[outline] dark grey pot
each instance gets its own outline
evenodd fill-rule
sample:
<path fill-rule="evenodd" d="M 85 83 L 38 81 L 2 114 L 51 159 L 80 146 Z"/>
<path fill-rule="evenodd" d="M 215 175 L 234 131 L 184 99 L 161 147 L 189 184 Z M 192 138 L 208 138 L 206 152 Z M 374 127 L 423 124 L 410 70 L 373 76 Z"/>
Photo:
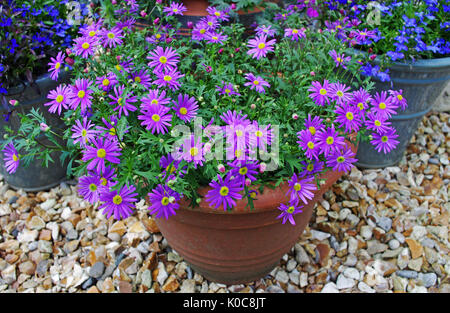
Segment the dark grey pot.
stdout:
<path fill-rule="evenodd" d="M 394 150 L 387 154 L 377 152 L 369 142 L 360 142 L 356 157 L 359 161 L 355 164 L 360 168 L 382 168 L 396 165 L 400 162 L 413 135 L 417 129 L 419 123 L 422 119 L 432 108 L 436 100 L 443 91 L 450 79 L 450 57 L 425 60 L 418 60 L 415 62 L 401 63 L 395 62 L 389 69 L 391 77 L 391 82 L 382 82 L 374 78 L 375 86 L 375 91 L 379 92 L 391 89 L 397 90 L 402 89 L 403 95 L 406 99 L 408 103 L 408 107 L 405 111 L 401 111 L 390 119 L 391 124 L 397 131 L 399 144 Z"/>
<path fill-rule="evenodd" d="M 61 129 L 65 129 L 65 125 L 58 115 L 49 113 L 48 108 L 43 105 L 49 101 L 47 98 L 48 93 L 62 83 L 70 83 L 70 73 L 61 70 L 58 81 L 53 81 L 48 73 L 36 78 L 36 84 L 32 86 L 28 83 L 8 89 L 7 100 L 14 99 L 19 101 L 18 107 L 11 115 L 7 122 L 4 118 L 0 118 L 0 140 L 3 140 L 5 132 L 4 128 L 5 124 L 16 132 L 20 126 L 20 118 L 17 112 L 24 114 L 30 112 L 31 108 L 39 108 L 40 113 L 43 115 L 48 125 L 53 129 L 57 128 Z M 20 165 L 14 174 L 8 174 L 5 169 L 3 162 L 3 153 L 0 153 L 0 171 L 8 185 L 16 189 L 22 189 L 28 192 L 32 192 L 46 190 L 56 186 L 66 179 L 67 164 L 62 164 L 60 160 L 60 152 L 53 152 L 51 156 L 54 162 L 49 164 L 48 168 L 41 165 L 41 160 L 33 160 L 27 168 Z M 37 138 L 46 145 L 55 145 L 49 142 L 44 135 Z M 0 107 L 1 115 L 6 114 L 8 112 L 2 107 Z M 64 145 L 63 140 L 59 144 Z M 20 150 L 19 153 L 25 153 Z"/>

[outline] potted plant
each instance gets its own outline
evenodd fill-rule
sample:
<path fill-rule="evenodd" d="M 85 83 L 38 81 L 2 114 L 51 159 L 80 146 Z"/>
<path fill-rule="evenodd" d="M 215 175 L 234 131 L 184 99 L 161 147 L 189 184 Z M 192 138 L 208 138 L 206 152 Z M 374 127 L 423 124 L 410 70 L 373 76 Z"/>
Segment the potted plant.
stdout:
<path fill-rule="evenodd" d="M 387 94 L 386 105 L 390 107 L 401 107 L 402 111 L 389 117 L 389 121 L 398 131 L 400 144 L 397 149 L 381 157 L 369 142 L 361 142 L 357 155 L 358 161 L 357 165 L 364 168 L 377 168 L 395 165 L 401 160 L 410 140 L 423 116 L 431 110 L 437 98 L 442 92 L 450 80 L 450 7 L 448 1 L 384 1 L 379 3 L 353 0 L 346 2 L 330 2 L 324 18 L 329 29 L 334 29 L 337 35 L 356 49 L 356 53 L 364 61 L 363 74 L 371 77 L 375 84 L 375 92 Z M 392 88 L 398 91 L 391 94 L 385 93 Z M 407 100 L 409 104 L 407 109 L 403 105 Z"/>
<path fill-rule="evenodd" d="M 43 109 L 48 92 L 56 87 L 60 82 L 69 82 L 69 67 L 70 59 L 66 59 L 64 49 L 69 46 L 78 29 L 75 24 L 83 17 L 87 15 L 87 4 L 80 2 L 72 1 L 72 7 L 66 5 L 66 1 L 41 1 L 9 0 L 3 2 L 0 6 L 1 17 L 0 22 L 0 100 L 1 104 L 0 135 L 2 148 L 9 144 L 8 135 L 19 132 L 24 136 L 23 127 L 29 126 L 35 109 L 40 108 L 43 115 L 34 120 L 45 119 L 52 130 L 46 133 L 38 132 L 31 134 L 36 140 L 25 138 L 17 142 L 17 147 L 25 157 L 22 161 L 30 165 L 27 169 L 21 168 L 13 175 L 9 175 L 8 171 L 2 166 L 1 171 L 6 182 L 14 188 L 22 188 L 27 191 L 43 190 L 57 185 L 62 180 L 66 178 L 66 168 L 60 159 L 61 153 L 46 148 L 55 147 L 63 143 L 51 134 L 65 125 L 52 114 Z M 51 171 L 41 166 L 40 162 L 31 163 L 31 154 L 46 164 L 53 162 Z M 50 63 L 52 67 L 51 72 L 46 65 Z M 27 113 L 32 116 L 26 117 Z"/>
<path fill-rule="evenodd" d="M 61 95 L 69 95 L 71 106 L 52 101 L 51 105 L 61 109 L 68 129 L 64 135 L 75 175 L 79 178 L 78 191 L 89 202 L 97 205 L 108 218 L 123 219 L 133 214 L 134 202 L 146 197 L 150 211 L 169 244 L 206 278 L 228 284 L 254 280 L 269 272 L 298 239 L 309 221 L 315 201 L 345 172 L 351 169 L 355 161 L 355 137 L 361 129 L 377 127 L 367 121 L 366 112 L 372 97 L 364 88 L 366 82 L 359 77 L 360 63 L 344 54 L 347 47 L 330 32 L 315 32 L 302 27 L 303 19 L 293 11 L 285 21 L 273 20 L 271 25 L 263 25 L 251 39 L 244 36 L 244 27 L 240 24 L 222 25 L 217 19 L 214 27 L 201 34 L 195 24 L 190 37 L 177 35 L 175 3 L 168 5 L 158 4 L 154 7 L 160 21 L 151 28 L 137 29 L 134 24 L 135 16 L 128 6 L 114 4 L 114 18 L 99 20 L 80 29 L 81 36 L 75 39 L 72 84 L 58 86 L 52 93 L 52 100 Z M 4 152 L 11 168 L 21 166 L 13 142 Z M 380 147 L 393 150 L 397 142 L 392 138 L 378 142 Z M 93 38 L 86 36 L 94 31 Z"/>

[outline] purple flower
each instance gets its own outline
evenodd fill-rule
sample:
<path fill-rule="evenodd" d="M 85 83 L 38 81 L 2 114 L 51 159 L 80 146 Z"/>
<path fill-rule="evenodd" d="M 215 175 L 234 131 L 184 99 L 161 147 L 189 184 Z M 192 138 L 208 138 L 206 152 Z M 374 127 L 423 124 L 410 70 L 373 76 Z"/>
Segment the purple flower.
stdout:
<path fill-rule="evenodd" d="M 301 173 L 299 173 L 299 177 L 311 177 L 316 174 L 322 172 L 324 168 L 324 162 L 320 161 L 314 161 L 310 162 L 306 161 L 302 161 L 303 168 L 303 172 Z"/>
<path fill-rule="evenodd" d="M 74 47 L 74 51 L 75 55 L 79 55 L 83 58 L 87 58 L 95 53 L 94 49 L 97 45 L 98 43 L 95 37 L 89 37 L 83 36 L 85 37 L 81 37 L 74 39 L 75 42 Z"/>
<path fill-rule="evenodd" d="M 403 91 L 401 90 L 397 91 L 391 90 L 389 90 L 389 94 L 390 93 L 393 105 L 397 107 L 401 107 L 402 110 L 406 110 L 407 106 L 408 106 L 406 98 L 403 95 Z"/>
<path fill-rule="evenodd" d="M 324 80 L 323 85 L 320 82 L 316 81 L 312 82 L 312 87 L 309 88 L 308 91 L 313 92 L 308 97 L 312 98 L 315 103 L 316 104 L 320 106 L 324 106 L 325 102 L 330 105 L 330 91 L 331 87 L 328 80 Z"/>
<path fill-rule="evenodd" d="M 272 142 L 273 138 L 272 130 L 270 129 L 271 125 L 265 125 L 265 127 L 261 127 L 258 123 L 257 121 L 253 121 L 252 125 L 252 129 L 253 135 L 249 137 L 249 144 L 251 148 L 258 148 L 264 151 L 267 151 L 267 146 L 270 146 Z"/>
<path fill-rule="evenodd" d="M 151 77 L 147 70 L 141 70 L 138 72 L 136 72 L 131 75 L 131 80 L 132 78 L 134 82 L 143 86 L 147 88 L 150 88 L 152 84 L 151 81 Z"/>
<path fill-rule="evenodd" d="M 140 124 L 147 127 L 145 128 L 152 131 L 152 135 L 156 132 L 158 135 L 159 133 L 164 134 L 169 130 L 166 128 L 171 126 L 171 122 L 172 116 L 171 114 L 166 114 L 171 110 L 168 107 L 158 104 L 157 105 L 153 105 L 146 107 L 146 111 L 142 111 L 142 115 L 138 115 L 138 119 L 144 121 Z"/>
<path fill-rule="evenodd" d="M 112 162 L 110 163 L 117 164 L 121 162 L 117 157 L 121 154 L 117 142 L 106 139 L 100 138 L 95 138 L 92 142 L 94 145 L 94 147 L 88 146 L 84 152 L 82 159 L 83 162 L 90 161 L 87 167 L 88 170 L 92 170 L 96 169 L 97 173 L 101 173 L 105 171 L 105 161 Z"/>
<path fill-rule="evenodd" d="M 186 95 L 179 94 L 178 97 L 178 101 L 176 102 L 174 101 L 175 105 L 173 108 L 176 113 L 177 116 L 182 120 L 186 122 L 190 122 L 196 115 L 196 110 L 197 112 L 198 108 L 197 102 L 194 97 L 189 97 L 189 95 L 185 94 Z"/>
<path fill-rule="evenodd" d="M 209 40 L 206 42 L 211 43 L 218 43 L 222 45 L 224 44 L 224 41 L 226 41 L 228 37 L 227 35 L 223 35 L 222 33 L 218 33 L 214 31 L 208 31 L 205 36 L 205 40 Z"/>
<path fill-rule="evenodd" d="M 164 71 L 156 71 L 155 73 L 157 77 L 157 78 L 153 83 L 157 85 L 159 86 L 157 87 L 168 87 L 172 90 L 178 90 L 181 85 L 178 81 L 178 79 L 186 75 L 180 74 L 176 68 L 171 69 L 164 69 Z"/>
<path fill-rule="evenodd" d="M 282 219 L 282 224 L 285 224 L 288 219 L 292 225 L 296 225 L 294 220 L 293 215 L 304 212 L 300 209 L 304 207 L 302 206 L 297 206 L 296 204 L 290 203 L 289 205 L 281 204 L 278 208 L 278 209 L 283 212 L 276 218 L 278 219 Z"/>
<path fill-rule="evenodd" d="M 160 104 L 161 105 L 166 105 L 170 103 L 171 99 L 167 97 L 166 99 L 165 95 L 166 97 L 166 91 L 162 90 L 161 92 L 157 89 L 155 90 L 150 90 L 148 94 L 144 97 L 141 100 L 142 104 L 141 105 L 142 110 L 148 110 L 149 107 Z"/>
<path fill-rule="evenodd" d="M 81 109 L 81 112 L 85 112 L 89 108 L 90 108 L 92 104 L 91 100 L 92 98 L 91 94 L 93 91 L 89 89 L 92 83 L 92 82 L 87 79 L 81 78 L 83 79 L 76 79 L 75 86 L 71 86 L 70 101 L 69 105 L 71 109 L 76 110 L 80 105 Z"/>
<path fill-rule="evenodd" d="M 345 69 L 347 69 L 346 65 L 344 64 L 351 60 L 351 57 L 345 57 L 345 54 L 339 54 L 334 50 L 333 50 L 329 52 L 329 54 L 333 59 L 335 61 L 336 67 L 340 66 L 340 65 Z"/>
<path fill-rule="evenodd" d="M 285 32 L 284 37 L 291 38 L 292 41 L 298 41 L 300 37 L 301 38 L 306 38 L 306 35 L 304 29 L 288 28 L 284 30 L 286 31 Z"/>
<path fill-rule="evenodd" d="M 316 135 L 316 133 L 324 128 L 324 126 L 322 123 L 323 120 L 318 116 L 314 116 L 313 120 L 312 117 L 309 113 L 307 119 L 305 119 L 305 124 L 306 130 L 310 132 L 312 136 Z"/>
<path fill-rule="evenodd" d="M 98 208 L 103 210 L 103 214 L 109 219 L 113 214 L 115 219 L 127 218 L 129 216 L 133 213 L 132 208 L 136 207 L 133 203 L 137 201 L 138 193 L 135 193 L 136 189 L 134 186 L 123 186 L 120 190 L 106 191 L 100 194 L 100 200 L 106 202 Z"/>
<path fill-rule="evenodd" d="M 248 179 L 251 181 L 255 181 L 257 178 L 254 176 L 258 174 L 259 165 L 257 162 L 253 161 L 248 161 L 236 160 L 228 164 L 232 169 L 229 173 L 229 175 L 233 176 L 243 184 L 244 184 L 246 179 Z"/>
<path fill-rule="evenodd" d="M 362 88 L 361 87 L 358 91 L 354 91 L 352 95 L 354 97 L 353 98 L 351 102 L 352 105 L 356 105 L 358 107 L 362 117 L 363 117 L 365 111 L 368 107 L 368 102 L 370 102 L 372 98 L 371 97 L 371 96 L 367 91 Z"/>
<path fill-rule="evenodd" d="M 124 37 L 123 34 L 122 29 L 121 29 L 116 26 L 109 30 L 105 28 L 100 32 L 101 40 L 104 48 L 111 47 L 109 48 L 114 48 L 117 46 L 115 45 L 120 45 L 123 43 L 122 38 Z"/>
<path fill-rule="evenodd" d="M 370 112 L 367 114 L 367 118 L 365 122 L 367 129 L 374 131 L 380 134 L 385 133 L 390 127 L 390 122 L 387 122 L 387 117 Z"/>
<path fill-rule="evenodd" d="M 227 15 L 225 11 L 220 11 L 215 8 L 216 7 L 209 7 L 207 8 L 207 12 L 212 16 L 216 18 L 220 21 L 227 21 L 229 20 L 229 16 Z"/>
<path fill-rule="evenodd" d="M 122 113 L 126 116 L 130 115 L 129 114 L 128 111 L 134 112 L 138 109 L 130 103 L 133 103 L 137 101 L 136 97 L 131 95 L 133 94 L 131 92 L 130 95 L 124 94 L 124 92 L 125 86 L 121 85 L 122 86 L 115 86 L 114 88 L 114 92 L 115 96 L 111 95 L 108 97 L 114 101 L 108 103 L 111 105 L 116 105 L 116 106 L 113 111 L 119 111 L 118 116 L 121 117 Z"/>
<path fill-rule="evenodd" d="M 345 145 L 345 139 L 341 136 L 339 136 L 339 132 L 335 130 L 334 123 L 329 128 L 321 130 L 317 135 L 317 143 L 320 149 L 320 153 L 324 154 L 326 156 L 335 151 L 339 149 Z"/>
<path fill-rule="evenodd" d="M 317 190 L 317 186 L 313 182 L 315 177 L 308 177 L 302 178 L 298 177 L 295 172 L 288 182 L 290 188 L 287 194 L 290 194 L 290 203 L 298 205 L 301 199 L 304 204 L 306 204 L 314 197 L 314 193 L 311 191 Z"/>
<path fill-rule="evenodd" d="M 152 61 L 148 63 L 148 66 L 153 67 L 157 71 L 177 69 L 176 68 L 179 61 L 179 56 L 175 49 L 170 47 L 163 48 L 159 46 L 154 49 L 147 58 Z"/>
<path fill-rule="evenodd" d="M 110 117 L 110 122 L 104 118 L 102 116 L 102 121 L 105 126 L 106 127 L 102 127 L 98 126 L 97 128 L 102 135 L 109 140 L 114 141 L 118 141 L 116 128 L 118 120 L 118 119 L 116 115 L 114 115 Z M 128 129 L 124 129 L 124 133 L 128 133 Z"/>
<path fill-rule="evenodd" d="M 179 209 L 179 204 L 176 202 L 180 200 L 180 195 L 169 187 L 159 184 L 156 188 L 151 191 L 153 192 L 148 194 L 151 205 L 149 206 L 150 214 L 156 214 L 155 218 L 160 218 L 164 217 L 167 219 L 171 216 L 176 214 L 175 210 Z"/>
<path fill-rule="evenodd" d="M 9 174 L 11 174 L 15 173 L 19 165 L 20 161 L 19 155 L 12 142 L 9 142 L 2 151 L 3 153 L 3 159 L 6 170 Z"/>
<path fill-rule="evenodd" d="M 395 138 L 399 137 L 398 136 L 394 128 L 389 128 L 386 132 L 380 133 L 374 133 L 372 134 L 373 140 L 372 138 L 371 143 L 375 148 L 378 152 L 382 151 L 386 154 L 393 150 L 397 146 L 399 142 Z"/>
<path fill-rule="evenodd" d="M 337 116 L 335 120 L 338 124 L 339 122 L 339 127 L 344 128 L 347 133 L 351 133 L 353 131 L 358 131 L 360 127 L 362 122 L 360 117 L 358 108 L 349 104 L 345 104 L 337 106 L 335 112 Z"/>
<path fill-rule="evenodd" d="M 78 193 L 87 201 L 92 204 L 94 204 L 100 200 L 100 194 L 108 189 L 103 186 L 99 176 L 95 175 L 93 176 L 83 176 L 79 178 L 78 185 Z"/>
<path fill-rule="evenodd" d="M 244 86 L 250 86 L 251 91 L 252 90 L 254 89 L 258 92 L 261 93 L 265 93 L 264 85 L 265 86 L 269 88 L 270 86 L 270 84 L 264 80 L 259 76 L 255 76 L 253 73 L 249 73 L 245 75 L 245 78 L 250 81 L 245 83 L 244 82 Z"/>
<path fill-rule="evenodd" d="M 216 208 L 222 206 L 225 211 L 231 208 L 236 205 L 235 200 L 241 199 L 242 195 L 238 193 L 243 190 L 243 188 L 240 181 L 236 179 L 232 179 L 228 176 L 224 179 L 219 175 L 217 175 L 218 181 L 213 181 L 209 184 L 213 189 L 208 192 L 205 197 L 207 202 L 212 206 Z"/>
<path fill-rule="evenodd" d="M 92 143 L 94 141 L 95 137 L 99 132 L 98 130 L 95 130 L 95 125 L 89 120 L 88 121 L 86 116 L 83 119 L 83 124 L 78 120 L 76 120 L 76 125 L 74 125 L 71 129 L 73 134 L 72 134 L 71 138 L 75 139 L 73 143 L 79 143 L 81 147 L 86 147 L 88 143 Z"/>
<path fill-rule="evenodd" d="M 250 55 L 258 60 L 262 57 L 266 57 L 266 54 L 274 50 L 273 46 L 277 40 L 273 39 L 266 41 L 268 36 L 264 35 L 256 36 L 256 38 L 254 39 L 249 39 L 247 46 L 252 49 L 248 50 L 247 54 Z"/>
<path fill-rule="evenodd" d="M 305 156 L 310 159 L 314 159 L 318 160 L 318 156 L 320 149 L 320 147 L 317 142 L 317 138 L 313 135 L 311 133 L 309 130 L 303 130 L 297 133 L 299 141 L 297 141 L 297 142 L 301 148 L 305 151 Z"/>
<path fill-rule="evenodd" d="M 184 12 L 188 9 L 182 4 L 171 2 L 169 7 L 165 7 L 163 8 L 163 12 L 166 13 L 166 16 L 179 15 L 183 15 L 183 11 Z"/>
<path fill-rule="evenodd" d="M 53 101 L 43 104 L 46 106 L 50 106 L 49 111 L 50 113 L 54 113 L 57 111 L 59 116 L 60 114 L 61 116 L 62 108 L 67 109 L 70 101 L 70 96 L 71 94 L 70 87 L 69 87 L 65 85 L 58 85 L 55 90 L 50 91 L 48 95 L 48 99 L 52 99 Z"/>
<path fill-rule="evenodd" d="M 111 72 L 107 73 L 109 74 L 103 76 L 97 77 L 96 82 L 97 86 L 101 89 L 106 92 L 109 92 L 118 82 L 117 78 L 115 73 Z"/>
<path fill-rule="evenodd" d="M 198 22 L 194 27 L 192 31 L 192 39 L 195 40 L 202 40 L 206 38 L 206 35 L 208 31 L 208 25 L 202 22 Z"/>
<path fill-rule="evenodd" d="M 327 166 L 332 168 L 334 172 L 335 171 L 344 172 L 348 171 L 353 167 L 353 163 L 354 163 L 358 160 L 354 159 L 355 153 L 353 153 L 349 147 L 345 147 L 343 148 L 335 151 L 329 155 L 327 157 L 327 161 L 326 159 Z"/>
<path fill-rule="evenodd" d="M 203 166 L 204 157 L 203 144 L 201 140 L 201 138 L 196 138 L 192 133 L 192 135 L 185 139 L 183 143 L 183 151 L 181 156 L 183 160 L 184 160 L 189 163 L 191 162 L 194 163 L 194 166 L 196 169 L 197 165 Z"/>
<path fill-rule="evenodd" d="M 235 95 L 240 96 L 240 94 L 238 92 L 234 91 L 234 88 L 232 83 L 226 83 L 222 82 L 223 86 L 222 87 L 218 86 L 216 86 L 216 90 L 220 92 L 220 95 L 225 95 L 230 96 Z"/>
<path fill-rule="evenodd" d="M 378 115 L 383 117 L 390 118 L 393 114 L 397 114 L 398 113 L 394 110 L 398 107 L 393 103 L 392 98 L 393 97 L 387 96 L 387 92 L 383 91 L 380 93 L 377 92 L 371 102 L 373 108 L 372 108 Z"/>
<path fill-rule="evenodd" d="M 276 32 L 275 30 L 271 28 L 271 25 L 267 26 L 265 25 L 261 25 L 263 26 L 259 26 L 255 29 L 256 33 L 257 36 L 266 35 L 269 37 L 273 37 L 274 36 Z"/>
<path fill-rule="evenodd" d="M 347 92 L 350 88 L 351 87 L 347 87 L 345 84 L 337 83 L 332 83 L 330 89 L 331 98 L 339 105 L 347 103 L 351 101 L 352 95 L 351 93 Z"/>
<path fill-rule="evenodd" d="M 50 76 L 52 80 L 55 80 L 55 82 L 58 78 L 61 67 L 64 61 L 65 55 L 64 53 L 60 51 L 57 55 L 56 58 L 50 57 L 51 62 L 47 64 L 51 67 L 50 68 L 48 71 L 51 72 Z"/>

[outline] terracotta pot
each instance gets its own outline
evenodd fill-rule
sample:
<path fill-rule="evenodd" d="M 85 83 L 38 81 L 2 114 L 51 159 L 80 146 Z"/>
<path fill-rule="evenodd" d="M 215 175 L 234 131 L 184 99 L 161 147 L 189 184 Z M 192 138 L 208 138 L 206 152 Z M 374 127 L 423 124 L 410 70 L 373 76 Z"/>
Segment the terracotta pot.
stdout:
<path fill-rule="evenodd" d="M 322 196 L 344 173 L 329 171 L 322 176 L 325 181 L 320 190 L 316 192 L 314 197 L 303 209 L 303 213 L 295 215 L 296 226 L 290 225 L 288 221 L 284 226 L 279 219 L 275 219 L 281 212 L 277 209 L 281 203 L 287 203 L 289 198 L 286 194 L 289 188 L 288 184 L 283 184 L 273 190 L 267 187 L 257 198 L 254 202 L 255 209 L 251 211 L 245 208 L 247 200 L 239 200 L 232 212 L 226 212 L 222 209 L 212 209 L 205 200 L 196 208 L 189 207 L 187 202 L 182 203 L 176 215 L 167 219 L 156 219 L 157 224 L 170 246 L 180 254 L 191 266 L 195 270 L 211 281 L 227 284 L 236 284 L 254 281 L 268 274 L 278 263 L 281 257 L 288 252 L 297 241 L 309 222 L 315 204 Z M 198 190 L 201 195 L 205 195 L 209 187 Z M 352 146 L 352 150 L 356 153 L 356 147 Z"/>

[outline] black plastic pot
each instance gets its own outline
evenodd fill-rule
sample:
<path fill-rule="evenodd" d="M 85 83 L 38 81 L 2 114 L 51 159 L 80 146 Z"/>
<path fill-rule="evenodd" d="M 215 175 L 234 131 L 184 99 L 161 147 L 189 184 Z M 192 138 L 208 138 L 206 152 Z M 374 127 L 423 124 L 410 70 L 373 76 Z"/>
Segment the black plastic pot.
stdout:
<path fill-rule="evenodd" d="M 409 104 L 405 111 L 401 111 L 390 119 L 391 124 L 397 130 L 399 144 L 394 150 L 387 154 L 377 152 L 369 142 L 360 142 L 356 157 L 359 161 L 355 164 L 360 168 L 382 168 L 395 165 L 400 162 L 411 139 L 424 115 L 426 115 L 432 108 L 436 100 L 443 91 L 450 79 L 450 57 L 425 60 L 417 60 L 416 62 L 400 63 L 396 62 L 388 69 L 391 77 L 391 82 L 382 82 L 374 78 L 375 86 L 375 91 L 379 92 L 391 89 L 398 90 L 403 90 L 403 95 Z"/>
<path fill-rule="evenodd" d="M 17 113 L 27 114 L 33 108 L 38 109 L 44 117 L 48 125 L 53 129 L 59 128 L 63 130 L 66 126 L 57 114 L 48 113 L 48 108 L 43 105 L 49 101 L 47 98 L 48 93 L 62 83 L 70 83 L 70 76 L 69 72 L 61 71 L 58 81 L 53 81 L 48 73 L 37 78 L 35 84 L 31 85 L 28 83 L 8 89 L 8 93 L 6 96 L 7 101 L 14 99 L 19 101 L 19 104 L 11 115 L 8 121 L 2 116 L 7 113 L 6 108 L 0 107 L 2 118 L 0 118 L 0 139 L 3 143 L 5 131 L 3 127 L 7 126 L 16 131 L 20 128 L 20 118 Z M 16 189 L 21 189 L 31 192 L 46 190 L 56 186 L 66 179 L 67 164 L 62 164 L 60 160 L 60 152 L 53 152 L 51 156 L 54 162 L 49 164 L 48 168 L 42 165 L 40 160 L 35 160 L 27 167 L 19 165 L 17 171 L 13 174 L 8 174 L 5 169 L 3 162 L 3 153 L 0 153 L 0 171 L 8 185 Z M 55 145 L 50 142 L 43 135 L 37 138 L 43 143 L 47 145 Z M 18 153 L 24 153 L 22 150 Z M 64 144 L 61 140 L 60 144 Z"/>

